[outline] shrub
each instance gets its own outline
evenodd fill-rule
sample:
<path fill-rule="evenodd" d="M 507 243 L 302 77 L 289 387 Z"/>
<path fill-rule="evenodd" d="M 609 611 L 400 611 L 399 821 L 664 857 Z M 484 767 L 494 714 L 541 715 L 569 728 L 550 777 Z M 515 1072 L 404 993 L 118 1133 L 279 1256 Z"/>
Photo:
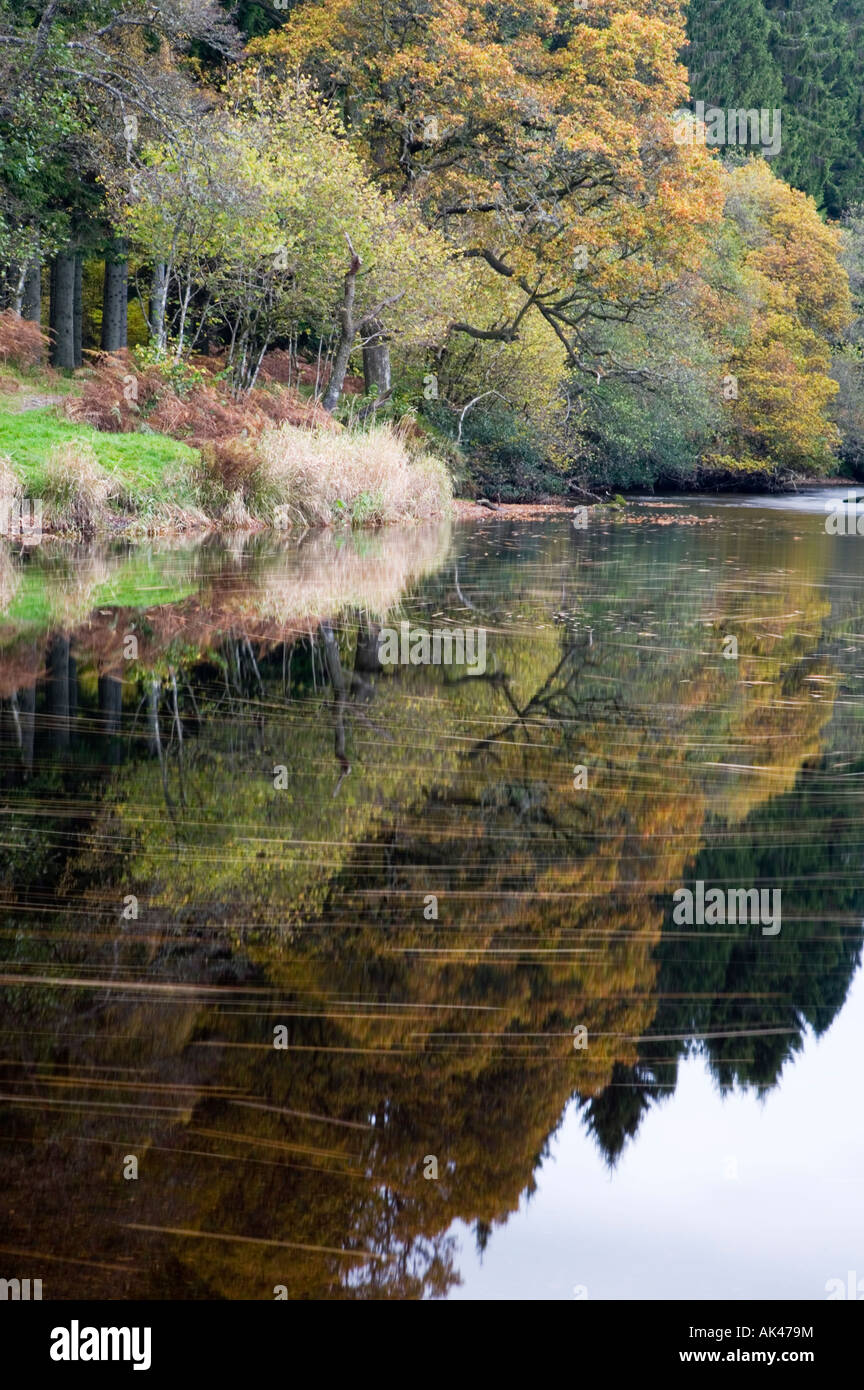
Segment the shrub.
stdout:
<path fill-rule="evenodd" d="M 203 441 L 200 446 L 200 462 L 198 482 L 198 496 L 206 511 L 212 515 L 220 516 L 226 524 L 238 527 L 248 526 L 258 517 L 269 519 L 279 501 L 275 488 L 268 485 L 262 460 L 254 441 L 242 438 L 231 438 L 219 441 Z"/>
<path fill-rule="evenodd" d="M 68 398 L 63 407 L 67 418 L 77 423 L 86 423 L 103 432 L 114 433 L 127 433 L 135 431 L 163 388 L 162 378 L 154 367 L 138 368 L 129 352 L 125 350 L 114 354 L 100 354 L 96 356 L 92 374 L 80 396 Z"/>
<path fill-rule="evenodd" d="M 460 450 L 466 463 L 456 467 L 460 484 L 466 493 L 496 499 L 506 503 L 530 501 L 566 492 L 566 481 L 560 469 L 550 462 L 542 441 L 538 443 L 536 426 L 502 402 L 482 403 L 464 415 Z M 424 402 L 424 414 L 437 429 L 450 436 L 454 448 L 459 416 L 442 402 Z"/>
<path fill-rule="evenodd" d="M 81 396 L 66 401 L 65 413 L 71 421 L 88 423 L 102 432 L 127 433 L 145 427 L 199 447 L 203 442 L 256 437 L 276 423 L 311 424 L 337 432 L 341 427 L 314 402 L 304 400 L 291 390 L 258 388 L 239 399 L 233 396 L 225 383 L 202 366 L 154 361 L 151 354 L 122 352 L 99 355 Z"/>
<path fill-rule="evenodd" d="M 34 366 L 39 363 L 48 345 L 48 340 L 38 324 L 24 319 L 13 310 L 0 311 L 0 361 L 4 365 L 23 367 Z"/>
<path fill-rule="evenodd" d="M 664 380 L 628 381 L 611 377 L 598 382 L 581 380 L 578 384 L 581 407 L 582 462 L 594 484 L 607 487 L 652 489 L 659 484 L 682 485 L 695 476 L 700 459 L 725 423 L 709 375 L 672 363 Z"/>

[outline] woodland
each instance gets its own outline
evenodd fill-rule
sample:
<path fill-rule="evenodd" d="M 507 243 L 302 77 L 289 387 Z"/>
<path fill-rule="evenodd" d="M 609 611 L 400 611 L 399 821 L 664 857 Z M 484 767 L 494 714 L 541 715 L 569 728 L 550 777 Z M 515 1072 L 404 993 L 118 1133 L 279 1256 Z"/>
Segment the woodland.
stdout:
<path fill-rule="evenodd" d="M 0 304 L 6 324 L 39 324 L 42 360 L 57 373 L 114 381 L 111 411 L 84 416 L 101 429 L 153 432 L 147 404 L 167 389 L 183 400 L 207 384 L 236 406 L 233 433 L 249 437 L 243 411 L 264 387 L 287 390 L 352 429 L 404 421 L 449 468 L 458 489 L 508 501 L 595 489 L 783 485 L 858 473 L 864 468 L 862 0 L 586 0 L 558 5 L 547 0 L 375 0 L 221 3 L 217 0 L 0 0 Z M 782 141 L 772 154 L 745 143 L 712 147 L 698 121 L 681 140 L 681 115 L 697 105 L 782 115 Z M 197 443 L 188 421 L 174 430 L 159 417 L 155 429 Z M 133 420 L 116 383 L 134 380 Z"/>

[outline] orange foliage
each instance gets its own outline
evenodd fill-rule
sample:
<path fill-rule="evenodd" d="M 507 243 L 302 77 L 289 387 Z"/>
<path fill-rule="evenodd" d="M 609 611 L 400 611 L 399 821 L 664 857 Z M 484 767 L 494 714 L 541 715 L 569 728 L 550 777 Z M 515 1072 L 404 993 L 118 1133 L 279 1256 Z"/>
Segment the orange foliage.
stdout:
<path fill-rule="evenodd" d="M 33 366 L 39 362 L 48 346 L 47 336 L 42 332 L 38 324 L 24 319 L 12 309 L 0 312 L 0 362 L 20 367 Z"/>
<path fill-rule="evenodd" d="M 218 441 L 220 448 L 228 441 L 240 441 L 257 438 L 268 428 L 280 423 L 337 430 L 341 427 L 321 407 L 286 388 L 271 389 L 257 388 L 238 401 L 221 381 L 214 379 L 196 382 L 189 390 L 181 390 L 156 367 L 140 368 L 128 352 L 101 355 L 92 376 L 80 397 L 68 399 L 64 408 L 68 419 L 89 424 L 102 431 L 129 433 L 140 429 L 142 425 L 197 447 L 205 441 Z"/>

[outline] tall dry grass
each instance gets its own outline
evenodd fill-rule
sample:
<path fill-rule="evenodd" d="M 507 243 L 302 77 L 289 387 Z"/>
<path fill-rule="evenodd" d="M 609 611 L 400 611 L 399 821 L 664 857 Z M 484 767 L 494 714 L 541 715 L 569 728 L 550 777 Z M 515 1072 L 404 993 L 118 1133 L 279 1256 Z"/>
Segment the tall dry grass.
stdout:
<path fill-rule="evenodd" d="M 0 535 L 8 535 L 14 527 L 17 508 L 23 496 L 23 487 L 16 474 L 9 456 L 4 454 L 0 454 Z"/>
<path fill-rule="evenodd" d="M 329 525 L 342 520 L 354 525 L 376 525 L 404 521 L 436 518 L 449 514 L 453 488 L 445 465 L 431 454 L 411 452 L 403 429 L 385 422 L 367 430 L 347 429 L 337 434 L 285 424 L 264 434 L 255 446 L 261 465 L 246 481 L 245 506 L 261 519 L 285 525 Z"/>
<path fill-rule="evenodd" d="M 94 610 L 96 592 L 104 586 L 110 578 L 111 570 L 109 561 L 103 551 L 75 546 L 74 553 L 62 564 L 52 569 L 47 590 L 49 621 L 52 626 L 67 628 L 86 620 Z"/>
<path fill-rule="evenodd" d="M 116 481 L 99 463 L 91 445 L 75 441 L 54 445 L 44 467 L 41 484 L 44 512 L 44 524 L 54 532 L 70 532 L 83 537 L 91 536 L 104 527 L 109 515 L 108 503 L 119 491 Z"/>
<path fill-rule="evenodd" d="M 240 590 L 241 602 L 253 605 L 255 614 L 298 629 L 306 623 L 356 610 L 365 612 L 371 619 L 381 621 L 399 605 L 410 586 L 442 566 L 448 554 L 451 534 L 449 522 L 437 522 L 412 528 L 389 530 L 372 536 L 355 533 L 348 537 L 337 537 L 331 530 L 309 534 L 300 546 L 290 540 L 283 541 L 273 563 L 261 567 L 259 583 L 247 594 Z"/>

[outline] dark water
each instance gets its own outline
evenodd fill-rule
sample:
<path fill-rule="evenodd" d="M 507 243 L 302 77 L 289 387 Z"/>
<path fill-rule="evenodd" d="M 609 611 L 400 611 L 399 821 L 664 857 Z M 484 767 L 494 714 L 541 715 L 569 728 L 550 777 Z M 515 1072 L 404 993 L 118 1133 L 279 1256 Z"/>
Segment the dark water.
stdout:
<path fill-rule="evenodd" d="M 0 845 L 2 1274 L 42 1278 L 45 1298 L 272 1299 L 278 1286 L 291 1298 L 826 1298 L 826 1282 L 864 1276 L 861 945 L 864 901 L 864 537 L 827 535 L 821 497 L 809 507 L 650 503 L 575 530 L 568 519 L 333 537 L 69 551 L 53 546 L 0 554 Z M 482 675 L 457 665 L 379 665 L 380 625 L 484 629 L 487 645 Z M 678 925 L 672 894 L 699 881 L 725 889 L 782 890 L 782 930 L 769 936 L 758 921 Z"/>

